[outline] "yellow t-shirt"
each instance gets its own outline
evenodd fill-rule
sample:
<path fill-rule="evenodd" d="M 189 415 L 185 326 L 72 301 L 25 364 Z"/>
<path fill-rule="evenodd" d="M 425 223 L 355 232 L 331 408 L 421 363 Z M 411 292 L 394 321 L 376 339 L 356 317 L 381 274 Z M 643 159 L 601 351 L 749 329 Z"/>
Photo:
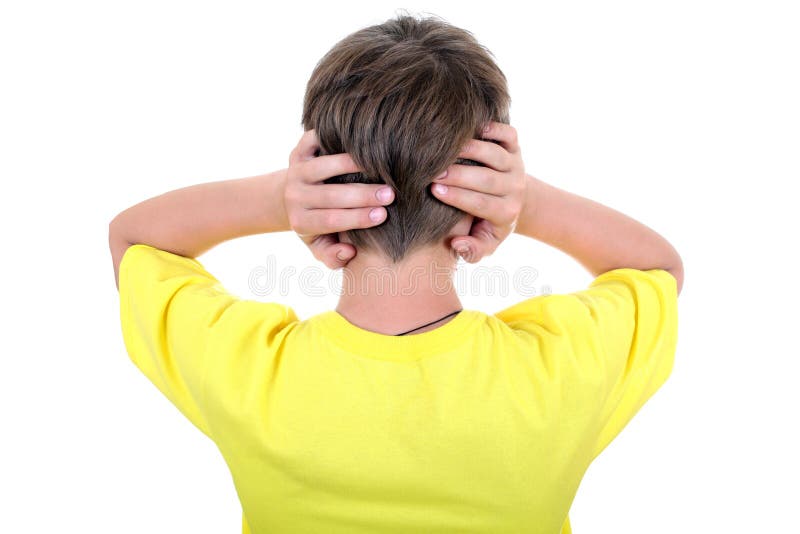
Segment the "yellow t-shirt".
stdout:
<path fill-rule="evenodd" d="M 242 533 L 406 533 L 410 532 L 571 533 L 568 512 L 586 468 L 670 375 L 677 339 L 677 295 L 675 279 L 666 271 L 622 268 L 599 275 L 587 289 L 573 293 L 532 297 L 492 315 L 466 309 L 436 330 L 396 337 L 360 329 L 332 310 L 301 321 L 287 305 L 241 299 L 231 294 L 197 261 L 138 243 L 124 253 L 119 272 L 121 322 L 125 346 L 134 364 L 190 421 L 216 444 L 231 472 L 243 510 Z"/>

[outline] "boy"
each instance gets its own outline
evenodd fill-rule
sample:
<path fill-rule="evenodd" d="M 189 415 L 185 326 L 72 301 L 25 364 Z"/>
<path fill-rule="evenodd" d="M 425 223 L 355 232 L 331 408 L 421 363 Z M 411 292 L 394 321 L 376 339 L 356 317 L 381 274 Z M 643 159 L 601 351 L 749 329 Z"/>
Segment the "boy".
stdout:
<path fill-rule="evenodd" d="M 677 340 L 677 297 L 684 281 L 681 257 L 661 235 L 619 212 L 526 175 L 515 129 L 508 124 L 508 95 L 503 74 L 471 34 L 439 20 L 404 16 L 353 33 L 339 43 L 319 62 L 308 84 L 303 113 L 304 134 L 292 153 L 288 167 L 263 176 L 202 184 L 166 193 L 122 211 L 110 224 L 109 239 L 120 297 L 123 338 L 133 363 L 222 451 L 243 506 L 242 532 L 386 533 L 391 532 L 571 532 L 568 511 L 585 470 L 670 374 Z M 344 269 L 343 292 L 336 309 L 300 321 L 289 305 L 237 299 L 195 258 L 217 244 L 242 235 L 294 230 L 326 266 Z M 587 289 L 569 294 L 532 297 L 493 315 L 462 309 L 451 278 L 458 254 L 472 263 L 491 253 L 512 231 L 543 241 L 571 255 L 596 277 Z M 376 287 L 375 270 L 391 275 L 391 291 Z M 451 274 L 442 287 L 442 267 Z"/>

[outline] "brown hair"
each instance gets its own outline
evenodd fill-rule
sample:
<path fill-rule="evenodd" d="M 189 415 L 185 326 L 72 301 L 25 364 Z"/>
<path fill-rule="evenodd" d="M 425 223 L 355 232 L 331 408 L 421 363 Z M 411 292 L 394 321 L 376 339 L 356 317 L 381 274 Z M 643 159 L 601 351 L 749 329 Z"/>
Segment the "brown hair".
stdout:
<path fill-rule="evenodd" d="M 404 14 L 380 24 L 367 27 L 346 36 L 321 58 L 308 81 L 303 106 L 302 125 L 305 130 L 316 129 L 320 147 L 318 155 L 347 152 L 364 172 L 343 175 L 327 179 L 324 183 L 386 183 L 395 190 L 395 201 L 387 207 L 387 219 L 381 224 L 372 228 L 349 230 L 347 235 L 356 247 L 383 251 L 395 262 L 417 247 L 433 243 L 444 237 L 466 213 L 438 200 L 429 190 L 432 180 L 453 163 L 481 165 L 475 161 L 456 159 L 463 145 L 471 138 L 482 138 L 482 129 L 491 121 L 509 123 L 510 100 L 506 77 L 493 60 L 493 54 L 476 40 L 471 32 L 453 26 L 436 16 L 424 18 Z"/>

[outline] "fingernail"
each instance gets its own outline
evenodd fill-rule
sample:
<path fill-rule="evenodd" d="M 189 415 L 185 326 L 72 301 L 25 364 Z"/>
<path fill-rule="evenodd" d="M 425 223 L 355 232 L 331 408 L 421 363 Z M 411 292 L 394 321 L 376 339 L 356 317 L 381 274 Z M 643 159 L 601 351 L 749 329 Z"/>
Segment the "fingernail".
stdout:
<path fill-rule="evenodd" d="M 446 185 L 437 183 L 433 185 L 435 192 L 439 194 L 444 194 L 446 193 L 448 188 Z"/>
<path fill-rule="evenodd" d="M 445 170 L 445 171 L 435 178 L 436 179 L 441 179 L 445 177 L 448 173 L 448 170 Z"/>
<path fill-rule="evenodd" d="M 388 202 L 392 197 L 392 190 L 388 187 L 383 187 L 378 189 L 376 194 L 378 199 L 382 202 Z"/>
<path fill-rule="evenodd" d="M 381 208 L 373 208 L 369 213 L 369 217 L 373 222 L 377 222 L 383 219 L 384 215 L 383 212 L 385 211 Z"/>

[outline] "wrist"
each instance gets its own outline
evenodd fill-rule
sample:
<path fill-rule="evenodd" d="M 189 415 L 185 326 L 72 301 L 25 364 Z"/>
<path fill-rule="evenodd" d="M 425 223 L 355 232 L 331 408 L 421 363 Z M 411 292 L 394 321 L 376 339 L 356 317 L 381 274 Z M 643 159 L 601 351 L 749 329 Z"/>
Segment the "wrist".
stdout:
<path fill-rule="evenodd" d="M 537 180 L 532 176 L 526 173 L 526 187 L 522 207 L 520 213 L 514 232 L 529 237 L 533 237 L 534 227 L 534 222 L 538 209 L 537 205 L 539 200 Z"/>
<path fill-rule="evenodd" d="M 274 187 L 270 194 L 274 200 L 274 225 L 276 229 L 270 231 L 289 231 L 291 228 L 288 218 L 285 201 L 285 191 L 287 180 L 287 169 L 282 169 L 275 172 L 271 177 Z"/>
<path fill-rule="evenodd" d="M 258 226 L 258 233 L 270 233 L 290 230 L 284 199 L 287 172 L 285 168 L 255 178 L 258 182 L 257 188 L 253 193 L 251 201 L 256 203 L 255 209 L 259 219 Z"/>

